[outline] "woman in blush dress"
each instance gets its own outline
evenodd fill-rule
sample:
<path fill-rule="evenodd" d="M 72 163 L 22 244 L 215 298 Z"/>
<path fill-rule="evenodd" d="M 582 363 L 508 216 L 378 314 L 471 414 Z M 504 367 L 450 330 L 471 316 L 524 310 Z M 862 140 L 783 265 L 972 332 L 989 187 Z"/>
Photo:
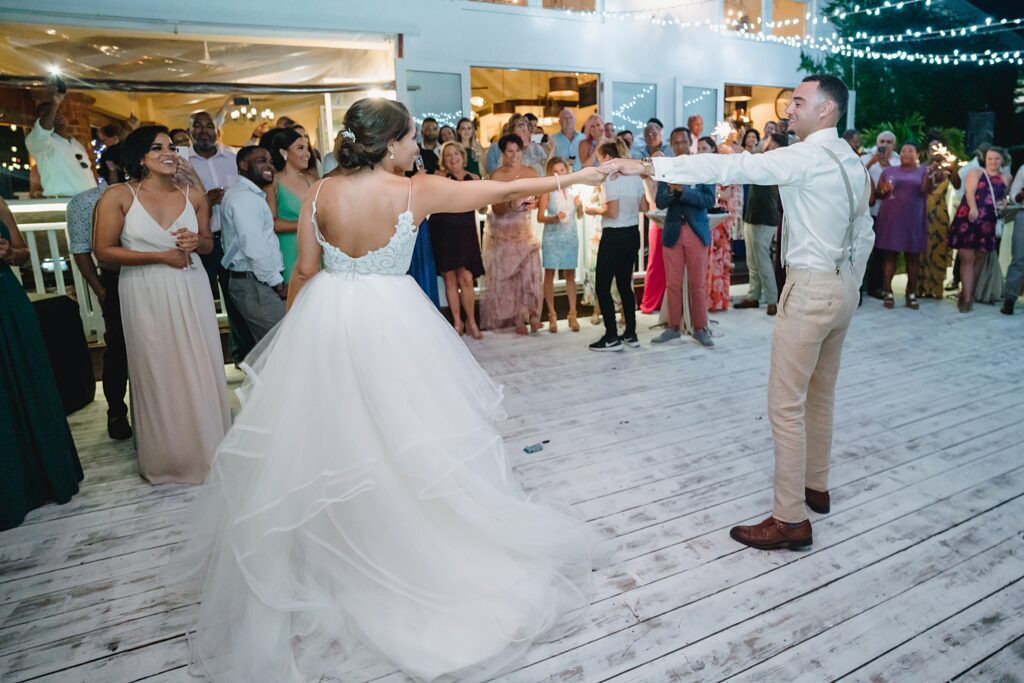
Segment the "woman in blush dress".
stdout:
<path fill-rule="evenodd" d="M 544 271 L 543 291 L 548 310 L 549 332 L 557 333 L 557 317 L 554 306 L 554 279 L 557 271 L 561 270 L 565 279 L 569 310 L 567 321 L 571 331 L 580 331 L 577 320 L 576 299 L 577 295 L 575 273 L 579 258 L 579 241 L 577 221 L 583 214 L 582 199 L 569 188 L 557 188 L 556 191 L 540 196 L 537 212 L 537 221 L 544 225 L 541 248 Z M 559 157 L 552 157 L 547 164 L 547 175 L 566 177 L 569 173 L 568 163 Z"/>
<path fill-rule="evenodd" d="M 918 309 L 917 293 L 920 256 L 927 249 L 926 199 L 932 188 L 932 177 L 928 172 L 928 167 L 919 165 L 919 151 L 913 143 L 905 142 L 900 148 L 900 165 L 884 168 L 874 192 L 877 199 L 882 200 L 876 225 L 875 248 L 884 251 L 883 280 L 883 305 L 890 309 L 894 307 L 892 284 L 898 253 L 904 253 L 907 273 L 906 306 L 914 310 Z"/>
<path fill-rule="evenodd" d="M 475 210 L 459 213 L 434 213 L 429 219 L 436 270 L 442 275 L 445 285 L 445 292 L 453 320 L 453 326 L 460 336 L 467 330 L 474 339 L 481 339 L 482 335 L 475 318 L 475 302 L 474 281 L 484 274 L 475 215 Z M 478 176 L 464 169 L 468 155 L 464 147 L 456 142 L 448 142 L 441 146 L 440 165 L 437 175 L 456 181 L 481 180 Z"/>
<path fill-rule="evenodd" d="M 536 197 L 524 197 L 511 201 L 492 204 L 484 236 L 483 259 L 487 276 L 481 298 L 481 324 L 484 329 L 498 329 L 514 327 L 517 334 L 524 335 L 540 330 L 541 292 L 541 266 L 538 243 L 533 232 L 529 214 L 536 205 Z M 521 137 L 509 132 L 497 142 L 503 154 L 503 164 L 492 173 L 491 178 L 496 181 L 508 181 L 537 177 L 536 171 L 523 163 Z"/>
<path fill-rule="evenodd" d="M 407 272 L 421 219 L 437 213 L 461 214 L 483 205 L 504 203 L 556 190 L 555 178 L 460 182 L 433 175 L 401 176 L 418 155 L 413 118 L 402 104 L 377 97 L 356 101 L 345 114 L 346 138 L 338 156 L 342 174 L 318 182 L 303 204 L 298 233 L 299 256 L 290 286 L 287 316 L 248 358 L 241 411 L 218 451 L 210 483 L 196 504 L 196 535 L 174 561 L 201 577 L 201 597 L 189 638 L 195 669 L 217 683 L 357 681 L 398 670 L 415 681 L 486 681 L 512 667 L 531 645 L 565 636 L 582 622 L 589 600 L 595 534 L 571 514 L 532 501 L 512 472 L 495 422 L 502 418 L 502 393 Z M 601 170 L 587 168 L 560 181 L 597 183 Z"/>
<path fill-rule="evenodd" d="M 212 252 L 213 242 L 209 227 L 209 207 L 203 194 L 173 184 L 178 158 L 165 127 L 147 125 L 132 132 L 124 141 L 125 169 L 135 181 L 115 185 L 103 194 L 96 208 L 94 253 L 100 261 L 121 265 L 119 292 L 131 383 L 133 422 L 141 476 L 151 484 L 172 482 L 198 484 L 206 479 L 214 453 L 230 424 L 223 356 L 211 290 L 198 254 Z"/>

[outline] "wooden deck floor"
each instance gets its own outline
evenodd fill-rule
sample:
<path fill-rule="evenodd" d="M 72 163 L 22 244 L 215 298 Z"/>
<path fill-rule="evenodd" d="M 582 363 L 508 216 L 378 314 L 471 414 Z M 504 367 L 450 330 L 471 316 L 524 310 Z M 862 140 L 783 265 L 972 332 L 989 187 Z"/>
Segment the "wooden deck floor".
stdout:
<path fill-rule="evenodd" d="M 869 299 L 856 317 L 847 341 L 837 398 L 831 515 L 812 515 L 816 543 L 809 552 L 759 552 L 739 547 L 726 534 L 731 525 L 761 518 L 770 510 L 771 440 L 764 407 L 771 319 L 761 311 L 734 311 L 714 316 L 717 347 L 707 351 L 691 341 L 664 349 L 649 346 L 651 318 L 641 317 L 642 348 L 617 354 L 589 354 L 585 345 L 599 334 L 586 320 L 580 334 L 542 332 L 530 338 L 490 334 L 481 343 L 468 342 L 485 368 L 506 386 L 509 419 L 502 427 L 511 457 L 528 487 L 573 504 L 592 524 L 617 536 L 622 546 L 612 565 L 598 570 L 593 608 L 585 629 L 569 638 L 533 648 L 521 669 L 500 679 L 520 683 L 711 681 L 1024 681 L 1024 403 L 1024 316 L 1005 317 L 985 305 L 959 316 L 951 302 L 924 301 L 919 312 L 885 309 Z M 159 682 L 188 681 L 185 631 L 196 605 L 168 603 L 158 573 L 174 546 L 189 534 L 181 518 L 194 490 L 177 486 L 149 487 L 138 479 L 131 446 L 107 440 L 102 401 L 70 418 L 88 478 L 72 503 L 37 510 L 17 529 L 0 534 L 0 675 L 3 681 Z M 406 677 L 384 668 L 340 673 L 332 680 L 398 682 Z M 525 455 L 524 446 L 545 441 L 542 452 Z"/>

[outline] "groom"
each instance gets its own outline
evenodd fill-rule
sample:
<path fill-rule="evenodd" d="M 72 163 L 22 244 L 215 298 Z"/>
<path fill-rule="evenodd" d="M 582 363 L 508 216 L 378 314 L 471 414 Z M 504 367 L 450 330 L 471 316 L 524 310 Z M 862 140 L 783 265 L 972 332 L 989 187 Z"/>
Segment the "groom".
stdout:
<path fill-rule="evenodd" d="M 826 75 L 811 75 L 798 85 L 788 108 L 789 126 L 802 142 L 761 154 L 702 155 L 607 161 L 609 174 L 644 175 L 670 183 L 701 183 L 778 185 L 785 214 L 781 249 L 788 272 L 773 332 L 768 393 L 768 412 L 772 427 L 775 454 L 773 514 L 757 525 L 733 527 L 731 537 L 743 544 L 760 549 L 799 548 L 812 545 L 812 528 L 804 505 L 819 513 L 829 512 L 828 471 L 832 437 L 834 395 L 843 341 L 858 300 L 858 289 L 874 239 L 868 207 L 870 183 L 860 162 L 837 132 L 836 125 L 848 106 L 848 89 L 840 79 Z"/>

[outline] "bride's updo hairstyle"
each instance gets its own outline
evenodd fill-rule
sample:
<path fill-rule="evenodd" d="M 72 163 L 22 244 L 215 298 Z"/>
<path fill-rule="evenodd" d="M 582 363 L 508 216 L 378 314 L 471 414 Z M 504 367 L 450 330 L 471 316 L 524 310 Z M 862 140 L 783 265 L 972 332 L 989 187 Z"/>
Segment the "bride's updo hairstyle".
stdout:
<path fill-rule="evenodd" d="M 399 102 L 381 98 L 364 98 L 355 102 L 348 110 L 344 118 L 341 136 L 341 145 L 337 153 L 339 165 L 342 169 L 355 170 L 366 167 L 373 168 L 382 161 L 389 152 L 388 145 L 391 141 L 399 140 L 410 134 L 410 114 L 406 107 Z"/>

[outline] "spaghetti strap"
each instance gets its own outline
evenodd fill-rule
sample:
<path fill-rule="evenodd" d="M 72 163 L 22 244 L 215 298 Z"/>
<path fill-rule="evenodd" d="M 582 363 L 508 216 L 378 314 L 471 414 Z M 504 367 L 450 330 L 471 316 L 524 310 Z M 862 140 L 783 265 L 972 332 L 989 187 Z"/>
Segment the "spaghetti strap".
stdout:
<path fill-rule="evenodd" d="M 412 177 L 409 180 L 409 194 L 407 207 L 406 212 L 411 212 L 412 192 Z"/>
<path fill-rule="evenodd" d="M 136 190 L 132 185 L 130 182 L 129 183 L 125 183 L 133 195 L 133 198 L 137 199 L 137 194 Z"/>

